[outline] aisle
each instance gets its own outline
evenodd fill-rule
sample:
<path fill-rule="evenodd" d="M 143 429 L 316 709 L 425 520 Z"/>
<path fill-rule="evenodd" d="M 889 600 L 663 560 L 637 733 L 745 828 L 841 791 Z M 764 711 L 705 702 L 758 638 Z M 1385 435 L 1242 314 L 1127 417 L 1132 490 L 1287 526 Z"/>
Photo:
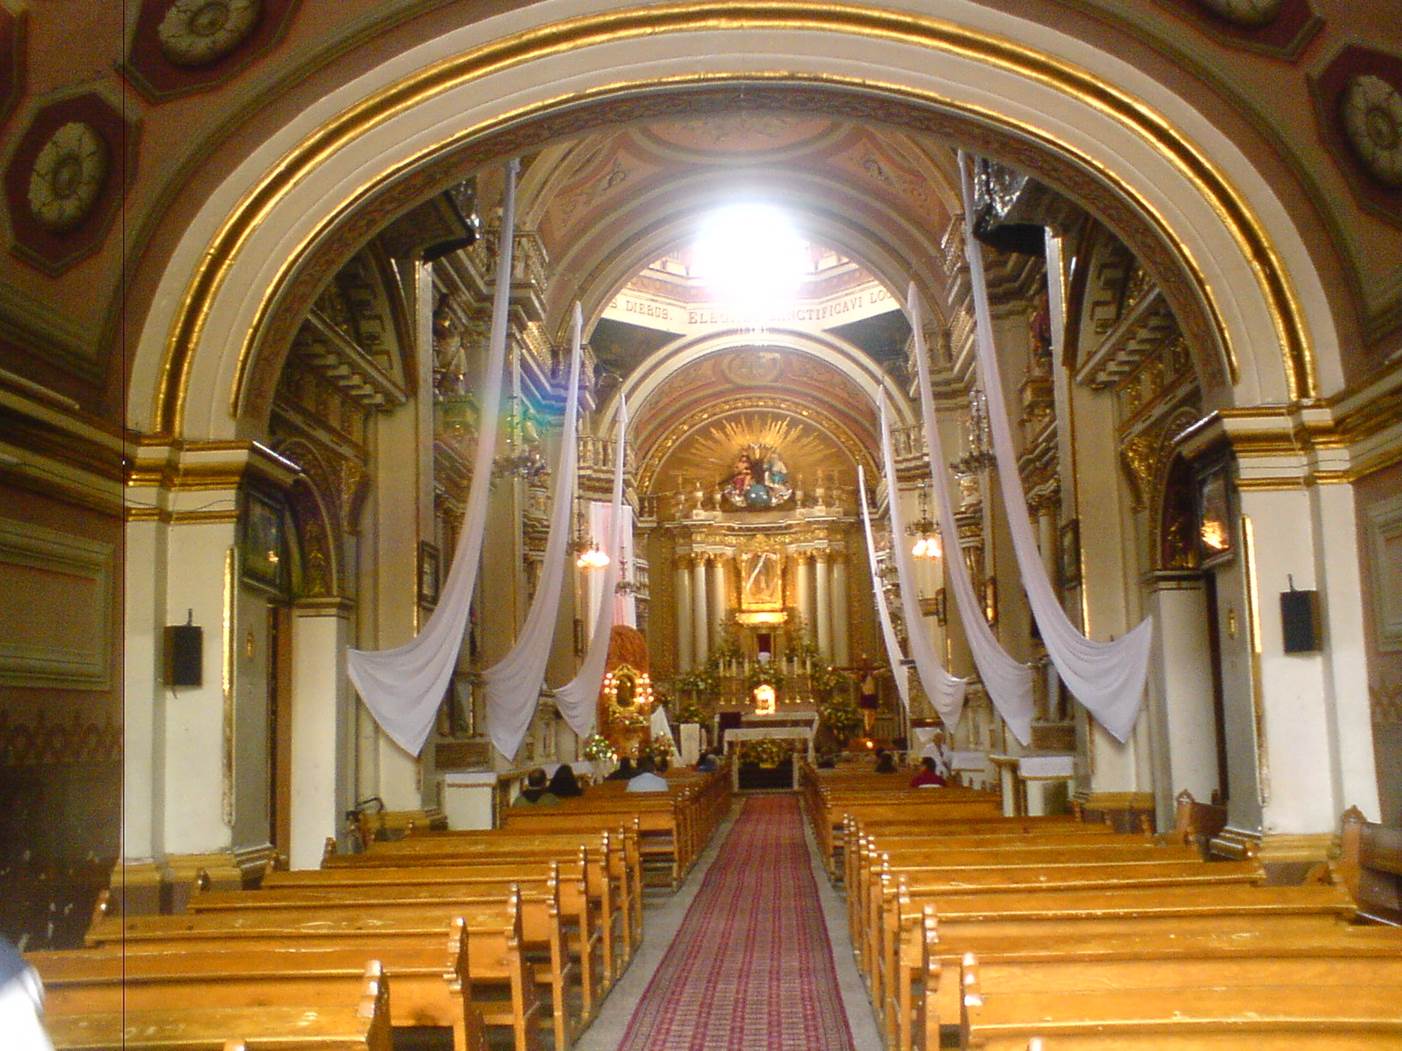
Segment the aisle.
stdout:
<path fill-rule="evenodd" d="M 796 796 L 749 797 L 635 1010 L 619 1048 L 623 1051 L 705 1051 L 725 1049 L 791 1049 L 795 1051 L 853 1051 L 853 1041 L 841 998 Z"/>

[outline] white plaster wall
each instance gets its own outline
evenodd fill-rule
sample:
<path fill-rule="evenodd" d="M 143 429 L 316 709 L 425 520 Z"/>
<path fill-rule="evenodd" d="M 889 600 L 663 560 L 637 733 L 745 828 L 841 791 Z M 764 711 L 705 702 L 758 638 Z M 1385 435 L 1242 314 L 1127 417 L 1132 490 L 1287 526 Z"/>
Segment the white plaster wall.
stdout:
<path fill-rule="evenodd" d="M 320 610 L 295 610 L 292 634 L 292 695 L 290 825 L 291 840 L 289 858 L 292 869 L 319 868 L 325 839 L 338 834 L 345 802 L 338 793 L 337 744 L 345 739 L 344 725 L 350 688 L 344 670 L 344 649 L 349 639 L 344 618 Z"/>
<path fill-rule="evenodd" d="M 149 860 L 160 851 L 163 834 L 164 728 L 166 689 L 163 679 L 167 527 L 159 522 L 131 522 L 126 525 L 123 558 L 124 575 L 123 590 L 123 759 L 122 856 L 129 860 Z"/>
<path fill-rule="evenodd" d="M 1219 787 L 1213 702 L 1212 661 L 1208 631 L 1206 596 L 1200 583 L 1183 582 L 1159 587 L 1151 594 L 1150 607 L 1154 619 L 1155 647 L 1150 679 L 1150 700 L 1159 746 L 1155 751 L 1155 796 L 1160 828 L 1173 819 L 1175 796 L 1186 788 L 1197 800 L 1206 802 Z"/>
<path fill-rule="evenodd" d="M 164 849 L 169 854 L 204 853 L 227 849 L 231 844 L 231 828 L 224 820 L 224 701 L 222 685 L 222 647 L 225 557 L 234 545 L 234 525 L 230 521 L 207 524 L 184 524 L 170 530 L 168 563 L 181 569 L 168 578 L 166 609 L 172 623 L 184 623 L 186 609 L 193 610 L 194 623 L 204 628 L 202 686 L 168 691 L 164 732 Z"/>

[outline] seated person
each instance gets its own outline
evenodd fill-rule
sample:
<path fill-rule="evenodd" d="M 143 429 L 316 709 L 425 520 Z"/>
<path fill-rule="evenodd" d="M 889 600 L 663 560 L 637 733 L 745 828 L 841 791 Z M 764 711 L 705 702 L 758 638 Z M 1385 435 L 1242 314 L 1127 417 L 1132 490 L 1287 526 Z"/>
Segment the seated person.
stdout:
<path fill-rule="evenodd" d="M 636 772 L 633 761 L 630 757 L 625 756 L 620 760 L 619 765 L 614 771 L 606 776 L 605 780 L 629 780 L 635 776 Z"/>
<path fill-rule="evenodd" d="M 561 799 L 582 796 L 584 791 L 569 763 L 562 763 L 556 770 L 549 783 L 549 792 Z"/>
<path fill-rule="evenodd" d="M 513 807 L 544 805 L 555 805 L 559 804 L 559 798 L 549 791 L 547 774 L 543 768 L 538 767 L 529 771 L 526 780 L 526 785 L 512 804 Z"/>
<path fill-rule="evenodd" d="M 817 757 L 817 767 L 820 769 L 834 769 L 837 764 L 837 756 L 836 752 L 820 752 Z"/>
<path fill-rule="evenodd" d="M 943 787 L 947 784 L 945 778 L 939 773 L 935 759 L 926 755 L 921 761 L 921 767 L 911 780 L 910 787 L 914 788 L 927 787 Z"/>
<path fill-rule="evenodd" d="M 666 780 L 655 772 L 656 766 L 650 756 L 645 756 L 637 763 L 637 773 L 631 779 L 626 788 L 626 792 L 662 792 L 667 790 L 668 786 Z M 664 763 L 662 770 L 666 768 Z"/>
<path fill-rule="evenodd" d="M 716 756 L 709 750 L 703 750 L 700 755 L 696 767 L 697 771 L 702 772 L 713 772 L 717 770 L 719 766 Z"/>
<path fill-rule="evenodd" d="M 875 773 L 890 774 L 898 772 L 894 755 L 890 752 L 884 749 L 879 749 L 876 753 L 876 760 Z"/>

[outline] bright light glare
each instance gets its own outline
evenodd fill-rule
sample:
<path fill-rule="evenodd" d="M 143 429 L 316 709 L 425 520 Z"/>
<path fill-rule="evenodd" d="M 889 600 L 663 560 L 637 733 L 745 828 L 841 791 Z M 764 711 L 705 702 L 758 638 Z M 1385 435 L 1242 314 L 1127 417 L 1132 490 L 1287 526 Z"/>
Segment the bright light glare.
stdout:
<path fill-rule="evenodd" d="M 692 272 L 710 287 L 722 305 L 745 317 L 760 319 L 779 314 L 793 305 L 803 276 L 812 269 L 809 248 L 786 213 L 770 205 L 749 203 L 726 206 L 704 219 L 694 249 Z"/>

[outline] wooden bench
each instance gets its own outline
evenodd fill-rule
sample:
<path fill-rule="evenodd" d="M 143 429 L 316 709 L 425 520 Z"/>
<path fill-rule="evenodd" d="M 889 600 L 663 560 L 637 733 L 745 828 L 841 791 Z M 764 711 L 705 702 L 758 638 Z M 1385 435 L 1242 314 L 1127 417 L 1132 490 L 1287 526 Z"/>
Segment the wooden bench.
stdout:
<path fill-rule="evenodd" d="M 369 812 L 362 810 L 356 812 L 357 827 L 362 844 L 380 840 L 394 840 L 409 834 L 431 830 L 446 830 L 448 826 L 446 815 L 438 808 Z"/>
<path fill-rule="evenodd" d="M 607 992 L 613 981 L 612 947 L 617 936 L 621 945 L 621 917 L 615 907 L 608 883 L 585 847 L 580 849 L 578 858 L 572 862 L 544 861 L 520 861 L 459 866 L 362 866 L 269 873 L 262 882 L 263 889 L 334 887 L 379 891 L 392 896 L 401 887 L 497 888 L 515 883 L 525 895 L 553 881 L 557 890 L 561 918 L 566 921 L 566 944 L 580 969 L 586 1019 L 594 1017 L 598 997 Z"/>
<path fill-rule="evenodd" d="M 874 1002 L 883 1004 L 890 997 L 892 976 L 897 974 L 901 924 L 900 895 L 915 903 L 936 900 L 947 903 L 963 896 L 980 900 L 990 894 L 1055 895 L 1061 892 L 1080 893 L 1084 887 L 1110 894 L 1136 890 L 1158 891 L 1200 887 L 1214 892 L 1231 887 L 1253 888 L 1265 879 L 1263 871 L 1256 863 L 1169 862 L 1163 865 L 1088 865 L 1043 869 L 1035 867 L 954 870 L 951 874 L 935 870 L 914 874 L 901 873 L 898 884 L 884 874 L 879 885 L 880 898 L 873 917 L 863 931 L 866 972 Z"/>
<path fill-rule="evenodd" d="M 640 793 L 611 800 L 590 797 L 587 803 L 568 800 L 557 806 L 537 808 L 512 808 L 505 815 L 505 830 L 512 833 L 549 834 L 614 831 L 621 827 L 629 829 L 636 835 L 643 869 L 662 867 L 667 873 L 663 885 L 675 889 L 693 865 L 702 845 L 693 826 L 693 817 L 680 800 L 665 795 L 639 802 Z"/>
<path fill-rule="evenodd" d="M 983 1051 L 1023 1051 L 1031 1037 L 1042 1037 L 1046 1049 L 1120 1049 L 1139 1046 L 1164 1051 L 1211 1049 L 1257 1051 L 1264 1043 L 1300 1051 L 1355 1051 L 1402 1047 L 1402 1020 L 1396 988 L 1354 987 L 1343 993 L 1339 988 L 1307 985 L 1238 985 L 1119 991 L 1071 991 L 970 995 L 963 1024 L 962 1047 Z"/>
<path fill-rule="evenodd" d="M 57 1051 L 206 1051 L 243 1046 L 248 1051 L 277 1048 L 292 1051 L 391 1051 L 387 982 L 374 977 L 361 982 L 348 1004 L 306 1002 L 296 1006 L 221 1006 L 202 1003 L 182 1006 L 123 1008 L 107 1011 L 46 1014 L 45 1026 Z M 204 984 L 202 994 L 213 993 L 209 983 Z"/>
<path fill-rule="evenodd" d="M 951 1025 L 961 1007 L 957 982 L 940 983 L 944 968 L 956 974 L 964 952 L 976 952 L 991 939 L 1002 945 L 1013 939 L 1031 946 L 1065 938 L 1122 937 L 1132 926 L 1134 933 L 1151 937 L 1227 933 L 1237 928 L 1258 929 L 1267 925 L 1279 934 L 1338 932 L 1355 913 L 1345 891 L 1333 886 L 1270 887 L 1224 885 L 1033 892 L 999 891 L 917 899 L 903 889 L 897 892 L 895 958 L 881 1013 L 897 1047 L 908 1048 L 910 1032 L 923 1028 L 927 1046 L 937 1046 L 939 1020 Z"/>
<path fill-rule="evenodd" d="M 1336 867 L 1340 877 L 1352 894 L 1362 916 L 1373 922 L 1402 926 L 1402 829 L 1369 822 L 1356 807 L 1352 807 L 1342 815 L 1340 844 L 1341 855 Z"/>
<path fill-rule="evenodd" d="M 625 967 L 640 940 L 642 929 L 642 871 L 636 831 L 620 827 L 617 831 L 568 833 L 538 833 L 501 830 L 457 831 L 410 837 L 399 841 L 373 844 L 364 854 L 338 854 L 333 840 L 327 839 L 322 868 L 415 864 L 460 866 L 482 862 L 501 863 L 520 861 L 567 860 L 583 846 L 597 852 L 606 876 L 612 883 L 615 901 L 628 920 L 624 925 L 622 955 Z"/>
<path fill-rule="evenodd" d="M 295 908 L 244 910 L 178 915 L 129 916 L 123 919 L 99 910 L 87 934 L 87 945 L 124 947 L 129 951 L 147 951 L 145 947 L 236 947 L 247 952 L 293 948 L 359 948 L 370 958 L 387 959 L 401 947 L 418 949 L 442 945 L 446 933 L 455 925 L 465 932 L 469 996 L 487 1028 L 509 1028 L 517 1051 L 535 1051 L 539 1046 L 537 1032 L 543 1011 L 522 949 L 521 910 L 517 895 L 512 894 L 498 904 L 460 908 L 427 906 L 411 909 L 376 906 L 309 912 Z M 440 1025 L 452 1025 L 453 1012 L 446 1008 Z"/>
<path fill-rule="evenodd" d="M 31 954 L 27 957 L 45 982 L 47 1016 L 166 1006 L 173 1002 L 195 1002 L 211 1006 L 276 1006 L 333 1002 L 345 993 L 345 985 L 382 974 L 393 987 L 389 1001 L 391 1026 L 440 1026 L 452 1028 L 455 1050 L 475 1051 L 486 1046 L 480 1014 L 468 1004 L 466 939 L 460 927 L 438 948 L 398 947 L 371 962 L 374 973 L 367 973 L 367 947 L 349 948 L 295 946 L 251 951 L 236 947 L 138 944 Z M 211 987 L 186 991 L 190 983 L 207 984 Z"/>
<path fill-rule="evenodd" d="M 556 1047 L 562 1051 L 570 1045 L 576 1032 L 589 1019 L 582 1005 L 593 1001 L 583 992 L 580 966 L 568 955 L 560 905 L 558 873 L 553 872 L 544 880 L 525 887 L 517 880 L 508 878 L 485 884 L 401 884 L 387 895 L 382 887 L 346 886 L 286 886 L 260 890 L 224 892 L 197 889 L 187 906 L 192 914 L 256 909 L 295 910 L 311 915 L 327 910 L 335 912 L 368 907 L 384 912 L 443 907 L 447 913 L 492 905 L 519 890 L 522 948 L 532 966 L 530 971 L 537 985 L 547 990 Z M 571 990 L 580 986 L 581 1009 L 572 1011 Z"/>

